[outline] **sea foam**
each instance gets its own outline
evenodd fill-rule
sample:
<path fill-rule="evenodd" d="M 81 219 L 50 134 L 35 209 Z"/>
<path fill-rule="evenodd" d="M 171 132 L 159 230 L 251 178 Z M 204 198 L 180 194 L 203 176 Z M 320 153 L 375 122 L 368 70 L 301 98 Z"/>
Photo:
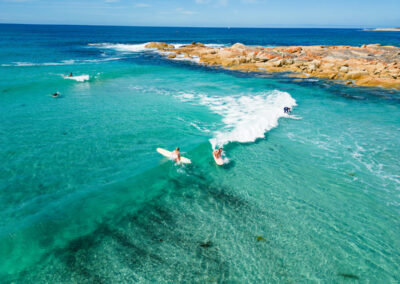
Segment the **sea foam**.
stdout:
<path fill-rule="evenodd" d="M 88 45 L 95 48 L 110 49 L 111 49 L 123 52 L 142 52 L 146 50 L 153 50 L 151 49 L 145 48 L 145 45 L 148 43 L 138 44 L 129 44 L 109 43 L 92 43 Z"/>
<path fill-rule="evenodd" d="M 89 75 L 83 74 L 85 75 L 75 76 L 70 77 L 68 76 L 62 76 L 66 79 L 73 80 L 80 82 L 84 82 L 89 80 L 90 79 Z"/>

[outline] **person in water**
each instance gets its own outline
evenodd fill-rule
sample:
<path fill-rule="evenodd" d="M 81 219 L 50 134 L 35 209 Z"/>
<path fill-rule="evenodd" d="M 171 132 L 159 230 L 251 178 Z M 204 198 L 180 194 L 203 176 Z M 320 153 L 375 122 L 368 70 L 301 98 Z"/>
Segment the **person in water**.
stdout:
<path fill-rule="evenodd" d="M 181 156 L 179 150 L 180 150 L 178 146 L 172 153 L 173 159 L 177 162 L 179 162 L 181 158 Z"/>
<path fill-rule="evenodd" d="M 59 92 L 57 92 L 53 94 L 52 97 L 58 97 L 59 96 Z"/>
<path fill-rule="evenodd" d="M 217 160 L 218 159 L 221 158 L 223 149 L 224 148 L 220 148 L 215 150 L 214 149 L 213 154 Z"/>
<path fill-rule="evenodd" d="M 287 107 L 284 107 L 284 113 L 291 114 L 291 108 Z"/>
<path fill-rule="evenodd" d="M 69 75 L 69 77 L 73 77 L 72 71 Z"/>

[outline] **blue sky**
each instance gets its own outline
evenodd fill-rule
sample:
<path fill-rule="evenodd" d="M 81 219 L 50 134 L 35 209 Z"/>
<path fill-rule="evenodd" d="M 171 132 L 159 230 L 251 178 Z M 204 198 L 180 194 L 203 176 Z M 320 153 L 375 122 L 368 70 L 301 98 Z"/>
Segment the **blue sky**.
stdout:
<path fill-rule="evenodd" d="M 400 0 L 302 0 L 173 0 L 169 1 L 157 0 L 80 0 L 0 0 L 0 23 L 7 23 L 62 24 L 117 25 L 160 26 L 232 27 L 396 27 L 400 26 Z"/>

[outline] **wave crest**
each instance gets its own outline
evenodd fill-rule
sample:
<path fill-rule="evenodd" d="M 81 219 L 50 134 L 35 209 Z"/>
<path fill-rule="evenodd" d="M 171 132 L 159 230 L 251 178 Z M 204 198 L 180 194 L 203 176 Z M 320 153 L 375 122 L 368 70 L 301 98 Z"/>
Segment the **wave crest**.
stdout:
<path fill-rule="evenodd" d="M 110 43 L 92 43 L 87 45 L 97 48 L 106 49 L 111 49 L 123 52 L 142 52 L 150 49 L 145 48 L 145 45 L 148 43 L 138 44 L 128 44 Z"/>
<path fill-rule="evenodd" d="M 92 43 L 88 44 L 88 46 L 96 48 L 107 49 L 111 49 L 122 52 L 136 52 L 153 51 L 157 51 L 157 49 L 152 48 L 148 48 L 144 47 L 150 42 L 146 42 L 148 43 L 134 44 L 110 43 Z M 190 43 L 171 43 L 175 48 L 179 48 L 185 45 L 190 45 Z M 209 43 L 211 44 L 205 44 L 205 46 L 217 48 L 219 47 L 223 47 L 225 45 L 219 44 Z"/>
<path fill-rule="evenodd" d="M 64 79 L 74 80 L 78 82 L 82 82 L 89 81 L 90 77 L 89 75 L 85 74 L 84 75 L 76 76 L 64 76 L 63 75 Z"/>
<path fill-rule="evenodd" d="M 290 117 L 284 113 L 284 107 L 292 107 L 296 106 L 296 101 L 289 93 L 276 90 L 252 96 L 245 95 L 239 96 L 211 97 L 204 95 L 182 94 L 175 96 L 183 101 L 196 101 L 202 105 L 206 106 L 212 111 L 222 116 L 222 120 L 225 125 L 222 129 L 214 132 L 214 137 L 209 140 L 213 148 L 223 146 L 231 142 L 249 143 L 254 141 L 259 138 L 263 138 L 268 131 L 278 126 L 278 120 L 282 117 Z"/>

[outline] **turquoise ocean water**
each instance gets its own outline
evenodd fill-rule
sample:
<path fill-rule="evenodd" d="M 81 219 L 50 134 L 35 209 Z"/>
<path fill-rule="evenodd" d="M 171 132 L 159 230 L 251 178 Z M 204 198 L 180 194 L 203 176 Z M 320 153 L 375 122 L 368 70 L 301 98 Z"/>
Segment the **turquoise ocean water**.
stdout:
<path fill-rule="evenodd" d="M 351 30 L 264 29 L 211 29 L 0 25 L 0 283 L 157 283 L 161 282 L 210 283 L 348 283 L 399 283 L 400 276 L 400 91 L 375 88 L 350 87 L 314 78 L 298 79 L 276 74 L 246 74 L 205 67 L 190 61 L 169 60 L 159 53 L 142 48 L 148 41 L 166 41 L 177 45 L 197 41 L 213 45 L 226 45 L 238 42 L 257 45 L 361 44 L 372 43 L 400 45 L 400 33 Z M 194 163 L 184 166 L 177 165 L 155 152 L 156 147 L 172 149 L 177 146 Z M 214 145 L 224 145 L 227 165 L 220 167 L 215 165 L 211 153 Z M 283 115 L 283 106 L 293 106 L 293 116 Z M 61 93 L 60 99 L 50 97 L 56 90 Z M 75 75 L 71 80 L 62 77 L 71 72 Z"/>

